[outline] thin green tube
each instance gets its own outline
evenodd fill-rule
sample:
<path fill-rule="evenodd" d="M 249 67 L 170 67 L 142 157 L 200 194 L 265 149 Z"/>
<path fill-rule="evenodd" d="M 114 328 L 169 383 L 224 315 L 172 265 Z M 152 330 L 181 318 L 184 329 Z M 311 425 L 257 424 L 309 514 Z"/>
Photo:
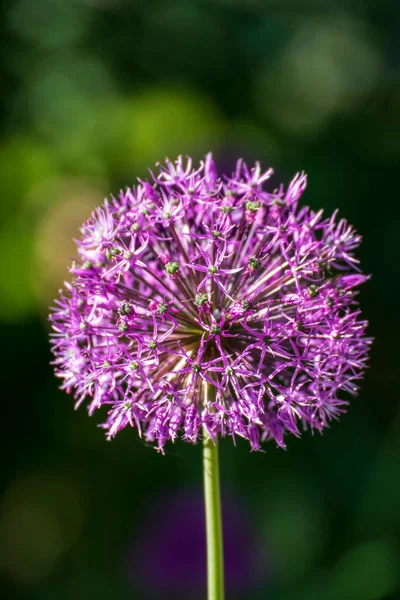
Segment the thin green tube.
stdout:
<path fill-rule="evenodd" d="M 224 600 L 224 580 L 223 547 L 220 492 L 218 446 L 211 441 L 204 431 L 203 450 L 203 469 L 206 531 L 207 547 L 207 586 L 208 592 L 207 596 L 208 600 Z"/>

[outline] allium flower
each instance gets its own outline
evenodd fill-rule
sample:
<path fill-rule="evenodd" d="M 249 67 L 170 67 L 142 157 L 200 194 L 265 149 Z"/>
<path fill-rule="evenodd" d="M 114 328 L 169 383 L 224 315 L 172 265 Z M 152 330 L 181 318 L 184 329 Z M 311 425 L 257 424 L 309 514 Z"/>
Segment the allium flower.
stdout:
<path fill-rule="evenodd" d="M 190 159 L 167 162 L 151 180 L 120 192 L 119 198 L 106 201 L 83 226 L 78 248 L 80 259 L 71 265 L 72 282 L 67 284 L 50 317 L 54 331 L 52 342 L 57 375 L 63 379 L 62 388 L 74 392 L 77 406 L 88 396 L 90 414 L 106 405 L 109 415 L 104 425 L 109 439 L 129 424 L 162 452 L 167 441 L 180 437 L 194 443 L 201 437 L 203 428 L 212 439 L 228 434 L 248 439 L 253 450 L 260 449 L 260 441 L 273 438 L 282 448 L 286 432 L 298 436 L 306 426 L 320 431 L 345 410 L 349 395 L 355 395 L 365 368 L 370 339 L 364 336 L 366 321 L 360 319 L 355 289 L 368 278 L 360 273 L 354 251 L 362 239 L 344 219 L 338 220 L 336 212 L 329 219 L 307 207 L 298 208 L 298 201 L 307 184 L 305 173 L 297 174 L 286 189 L 263 190 L 273 170 L 262 172 L 258 162 L 251 170 L 240 159 L 231 178 L 218 178 L 211 154 L 195 169 Z"/>

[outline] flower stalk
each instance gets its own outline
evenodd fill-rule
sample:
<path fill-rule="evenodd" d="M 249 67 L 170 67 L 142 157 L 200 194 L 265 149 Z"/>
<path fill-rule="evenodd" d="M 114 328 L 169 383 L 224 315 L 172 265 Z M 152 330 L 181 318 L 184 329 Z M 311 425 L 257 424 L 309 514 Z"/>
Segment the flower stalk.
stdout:
<path fill-rule="evenodd" d="M 207 555 L 207 596 L 208 600 L 224 600 L 224 595 L 223 541 L 222 536 L 222 526 L 219 477 L 219 455 L 217 442 L 213 443 L 212 439 L 205 435 L 203 442 L 203 468 L 204 488 L 206 531 Z"/>

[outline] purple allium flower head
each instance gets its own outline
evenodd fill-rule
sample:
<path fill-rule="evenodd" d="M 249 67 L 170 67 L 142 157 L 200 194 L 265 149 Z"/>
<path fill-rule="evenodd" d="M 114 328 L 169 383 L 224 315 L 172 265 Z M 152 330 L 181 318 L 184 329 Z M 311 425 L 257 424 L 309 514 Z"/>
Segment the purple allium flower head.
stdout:
<path fill-rule="evenodd" d="M 231 178 L 219 178 L 211 154 L 196 168 L 180 157 L 151 174 L 152 183 L 140 181 L 97 209 L 82 227 L 82 238 L 78 243 L 79 259 L 71 266 L 72 282 L 67 283 L 50 317 L 54 331 L 52 343 L 56 373 L 63 381 L 62 388 L 74 392 L 77 406 L 88 396 L 90 414 L 105 405 L 109 415 L 104 425 L 109 439 L 129 424 L 162 452 L 167 441 L 181 438 L 196 443 L 204 429 L 213 440 L 227 434 L 248 439 L 253 450 L 260 449 L 260 441 L 272 439 L 283 448 L 285 433 L 299 434 L 306 426 L 320 431 L 345 410 L 349 395 L 355 395 L 365 369 L 370 339 L 364 336 L 367 321 L 361 320 L 355 289 L 369 277 L 361 274 L 354 253 L 362 238 L 335 212 L 329 219 L 307 207 L 298 208 L 298 201 L 307 184 L 305 173 L 297 174 L 288 186 L 268 191 L 263 189 L 273 170 L 262 172 L 258 162 L 251 170 L 240 159 Z"/>

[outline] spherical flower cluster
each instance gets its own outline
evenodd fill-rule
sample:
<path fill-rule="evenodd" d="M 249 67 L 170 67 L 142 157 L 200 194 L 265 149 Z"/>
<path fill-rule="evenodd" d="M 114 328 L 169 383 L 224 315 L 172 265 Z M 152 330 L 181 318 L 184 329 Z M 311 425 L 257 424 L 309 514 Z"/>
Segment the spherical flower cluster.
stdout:
<path fill-rule="evenodd" d="M 109 407 L 105 428 L 109 439 L 129 424 L 162 452 L 167 441 L 180 437 L 194 443 L 204 434 L 215 440 L 228 434 L 248 439 L 253 450 L 260 449 L 260 441 L 272 439 L 283 448 L 286 432 L 298 436 L 305 427 L 320 431 L 345 410 L 349 395 L 355 395 L 365 368 L 370 339 L 364 336 L 366 321 L 360 319 L 355 289 L 368 278 L 360 273 L 354 251 L 362 239 L 344 219 L 338 220 L 336 211 L 329 219 L 307 207 L 298 208 L 298 201 L 307 184 L 305 173 L 297 174 L 286 189 L 263 190 L 273 170 L 262 172 L 258 162 L 251 170 L 239 159 L 233 177 L 218 178 L 211 154 L 195 169 L 190 159 L 167 160 L 155 176 L 150 170 L 152 183 L 141 181 L 97 209 L 81 229 L 82 237 L 78 243 L 79 259 L 71 266 L 72 282 L 66 284 L 50 316 L 53 328 L 52 345 L 56 374 L 63 379 L 62 388 L 74 392 L 77 406 L 89 397 L 89 414 L 104 406 Z"/>

